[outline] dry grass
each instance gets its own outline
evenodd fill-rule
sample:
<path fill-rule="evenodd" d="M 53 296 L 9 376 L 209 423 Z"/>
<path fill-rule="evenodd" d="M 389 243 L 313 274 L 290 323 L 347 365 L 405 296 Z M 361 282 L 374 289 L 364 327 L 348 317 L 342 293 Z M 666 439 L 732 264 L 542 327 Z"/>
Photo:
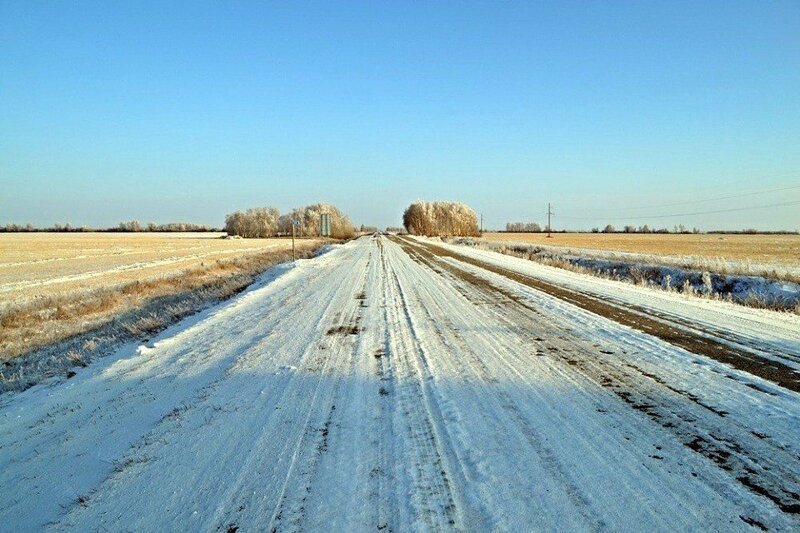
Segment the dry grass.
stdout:
<path fill-rule="evenodd" d="M 91 331 L 121 317 L 127 317 L 118 325 L 122 332 L 137 336 L 159 330 L 171 321 L 193 312 L 204 303 L 224 299 L 250 284 L 256 275 L 275 263 L 289 259 L 291 242 L 284 239 L 243 240 L 223 240 L 207 234 L 140 235 L 136 234 L 44 234 L 26 235 L 0 235 L 0 360 L 10 360 L 42 347 Z M 93 353 L 103 343 L 88 337 L 69 358 Z M 298 250 L 305 256 L 320 245 L 320 241 L 298 241 Z M 147 315 L 139 316 L 135 311 L 151 307 Z"/>
<path fill-rule="evenodd" d="M 684 234 L 603 234 L 581 233 L 553 234 L 553 238 L 547 238 L 546 234 L 528 233 L 484 233 L 483 239 L 496 242 L 518 242 L 554 246 L 666 256 L 687 256 L 709 259 L 723 259 L 728 261 L 745 262 L 764 265 L 777 265 L 791 267 L 800 267 L 800 235 L 748 235 Z"/>

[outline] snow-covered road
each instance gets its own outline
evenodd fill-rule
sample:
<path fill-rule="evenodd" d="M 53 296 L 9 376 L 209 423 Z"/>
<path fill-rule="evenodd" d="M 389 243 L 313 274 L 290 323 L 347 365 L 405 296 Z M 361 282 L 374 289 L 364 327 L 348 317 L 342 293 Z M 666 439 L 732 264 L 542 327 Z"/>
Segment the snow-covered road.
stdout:
<path fill-rule="evenodd" d="M 27 531 L 47 527 L 59 530 L 215 531 L 314 530 L 731 530 L 800 528 L 800 394 L 679 347 L 498 274 L 434 253 L 415 242 L 374 237 L 356 240 L 311 260 L 273 270 L 251 289 L 227 303 L 177 325 L 142 346 L 127 347 L 68 378 L 0 398 L 0 530 Z M 790 336 L 770 331 L 770 342 L 787 353 L 800 348 Z"/>

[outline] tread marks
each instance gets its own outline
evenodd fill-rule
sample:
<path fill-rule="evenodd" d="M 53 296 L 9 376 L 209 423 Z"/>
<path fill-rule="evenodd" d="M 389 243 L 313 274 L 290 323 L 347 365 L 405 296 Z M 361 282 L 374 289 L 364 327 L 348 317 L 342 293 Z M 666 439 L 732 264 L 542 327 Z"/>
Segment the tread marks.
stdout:
<path fill-rule="evenodd" d="M 323 361 L 317 361 L 309 370 L 320 373 L 318 385 L 310 402 L 302 433 L 296 445 L 286 477 L 273 511 L 267 530 L 275 532 L 284 530 L 301 531 L 305 520 L 305 503 L 313 491 L 316 472 L 323 455 L 327 452 L 332 433 L 339 425 L 333 420 L 336 413 L 336 401 L 340 394 L 343 377 L 351 375 L 358 351 L 360 337 L 346 335 L 332 338 L 330 343 L 350 344 L 348 370 L 330 367 L 335 350 L 329 348 L 323 351 Z M 345 321 L 347 325 L 341 325 L 327 330 L 326 336 L 333 329 L 361 330 L 359 325 L 364 305 L 352 305 Z M 366 274 L 369 269 L 371 253 L 361 275 L 364 277 L 360 294 L 366 294 Z M 320 392 L 324 382 L 328 381 L 334 376 L 334 384 L 325 391 Z M 319 424 L 314 421 L 319 419 L 319 412 L 326 413 Z"/>
<path fill-rule="evenodd" d="M 521 428 L 526 441 L 542 462 L 547 470 L 559 483 L 588 528 L 593 531 L 600 531 L 607 528 L 606 524 L 593 513 L 590 500 L 573 480 L 567 467 L 561 463 L 554 451 L 545 444 L 546 440 L 531 424 L 508 393 L 501 387 L 493 387 L 487 397 L 488 402 L 492 395 L 497 398 L 499 406 L 503 409 L 517 427 Z M 468 358 L 466 362 L 478 375 L 483 383 L 491 384 L 497 381 L 486 364 L 464 340 L 458 333 L 458 327 L 443 313 L 444 324 L 439 325 L 426 306 L 420 305 L 430 323 L 437 324 L 436 328 L 437 335 L 448 344 L 451 340 L 445 340 L 443 329 L 452 333 L 449 337 L 456 344 L 455 350 L 463 357 Z M 506 298 L 499 300 L 488 294 L 475 303 L 472 297 L 468 299 L 477 305 L 503 305 L 507 302 Z M 443 271 L 435 269 L 428 259 L 416 253 L 414 259 L 422 265 L 433 269 L 443 276 L 447 276 Z M 455 284 L 457 291 L 467 297 L 466 289 Z M 509 364 L 503 359 L 503 364 Z"/>
<path fill-rule="evenodd" d="M 375 503 L 375 524 L 378 531 L 389 532 L 400 529 L 396 524 L 399 515 L 397 501 L 393 491 L 397 485 L 394 470 L 396 464 L 395 435 L 392 416 L 395 406 L 395 383 L 390 342 L 389 319 L 389 307 L 386 303 L 389 299 L 389 280 L 387 274 L 387 267 L 382 239 L 376 239 L 380 260 L 379 270 L 380 276 L 380 298 L 383 302 L 381 316 L 385 326 L 381 334 L 381 344 L 372 354 L 372 360 L 378 380 L 379 394 L 383 391 L 388 393 L 377 399 L 377 406 L 373 421 L 379 429 L 373 442 L 377 449 L 377 464 L 370 470 L 370 482 L 374 485 L 372 493 Z"/>
<path fill-rule="evenodd" d="M 442 419 L 427 384 L 431 378 L 425 353 L 410 317 L 407 300 L 395 271 L 390 266 L 387 273 L 391 281 L 388 296 L 400 305 L 387 305 L 390 330 L 389 349 L 397 375 L 393 397 L 394 409 L 393 413 L 394 425 L 400 430 L 407 441 L 406 451 L 411 457 L 410 472 L 413 491 L 410 503 L 413 513 L 430 529 L 446 529 L 463 527 L 461 513 L 457 506 L 457 498 L 453 486 L 449 455 L 444 449 L 446 434 L 436 421 Z M 403 330 L 408 331 L 409 335 L 399 334 Z"/>

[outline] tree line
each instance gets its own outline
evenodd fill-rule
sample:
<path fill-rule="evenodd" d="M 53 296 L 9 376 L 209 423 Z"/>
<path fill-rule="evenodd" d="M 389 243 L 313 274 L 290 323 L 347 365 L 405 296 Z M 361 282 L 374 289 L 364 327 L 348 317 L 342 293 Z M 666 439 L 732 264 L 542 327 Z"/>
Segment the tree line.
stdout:
<path fill-rule="evenodd" d="M 626 225 L 620 229 L 611 224 L 607 224 L 604 228 L 595 227 L 590 230 L 591 233 L 642 233 L 646 234 L 655 233 L 665 234 L 672 233 L 687 234 L 691 233 L 696 234 L 701 233 L 700 229 L 695 227 L 690 229 L 682 224 L 675 225 L 672 230 L 665 228 L 652 228 L 647 224 L 639 226 L 630 225 Z M 506 232 L 513 233 L 540 233 L 544 231 L 538 223 L 526 223 L 520 222 L 512 223 L 510 222 L 506 224 Z M 565 232 L 565 230 L 553 230 L 553 232 Z"/>
<path fill-rule="evenodd" d="M 29 223 L 24 225 L 11 223 L 4 226 L 0 226 L 0 232 L 62 232 L 66 233 L 83 232 L 216 232 L 221 230 L 205 225 L 189 223 L 175 223 L 157 224 L 153 222 L 143 224 L 136 220 L 130 221 L 121 222 L 116 226 L 105 228 L 94 228 L 86 226 L 74 226 L 69 223 L 64 224 L 56 223 L 50 227 L 35 227 Z"/>
<path fill-rule="evenodd" d="M 273 207 L 267 207 L 253 208 L 228 214 L 225 218 L 225 231 L 230 235 L 248 238 L 264 238 L 292 234 L 292 222 L 296 221 L 295 233 L 299 236 L 320 236 L 321 213 L 329 214 L 331 226 L 331 238 L 344 239 L 353 237 L 355 233 L 355 228 L 348 217 L 337 208 L 329 204 L 319 203 L 296 208 L 288 213 L 281 215 L 278 209 Z"/>
<path fill-rule="evenodd" d="M 650 228 L 647 224 L 639 226 L 629 225 L 625 225 L 621 230 L 617 230 L 615 226 L 611 224 L 607 224 L 602 230 L 597 227 L 591 229 L 591 233 L 636 233 L 651 234 L 649 233 L 666 234 L 672 233 L 679 234 L 697 234 L 702 233 L 700 229 L 695 227 L 690 230 L 685 226 L 683 224 L 675 225 L 672 231 L 666 228 L 654 229 L 656 228 Z"/>
<path fill-rule="evenodd" d="M 537 233 L 542 232 L 541 226 L 537 223 L 529 223 L 517 222 L 513 223 L 509 222 L 510 223 L 506 223 L 506 232 L 522 232 Z"/>
<path fill-rule="evenodd" d="M 464 204 L 456 202 L 444 202 L 440 201 L 430 202 L 416 201 L 407 208 L 403 215 L 403 223 L 407 231 L 414 235 L 437 236 L 476 236 L 480 234 L 478 226 L 477 215 L 474 210 Z"/>

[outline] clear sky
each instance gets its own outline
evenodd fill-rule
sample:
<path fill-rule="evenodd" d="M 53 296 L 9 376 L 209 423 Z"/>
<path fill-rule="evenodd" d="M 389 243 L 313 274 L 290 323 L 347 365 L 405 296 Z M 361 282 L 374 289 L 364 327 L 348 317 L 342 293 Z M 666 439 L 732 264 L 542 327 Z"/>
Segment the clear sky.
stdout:
<path fill-rule="evenodd" d="M 628 2 L 268 2 L 45 2 L 0 0 L 0 223 L 113 225 L 126 218 L 160 222 L 187 221 L 221 225 L 226 212 L 264 204 L 284 209 L 321 200 L 339 205 L 357 224 L 398 225 L 403 208 L 414 199 L 462 200 L 484 214 L 489 228 L 511 221 L 544 221 L 547 201 L 554 203 L 554 225 L 585 229 L 605 222 L 713 227 L 800 228 L 800 204 L 705 215 L 668 215 L 800 202 L 800 1 Z M 778 188 L 785 190 L 721 200 L 705 200 Z"/>

